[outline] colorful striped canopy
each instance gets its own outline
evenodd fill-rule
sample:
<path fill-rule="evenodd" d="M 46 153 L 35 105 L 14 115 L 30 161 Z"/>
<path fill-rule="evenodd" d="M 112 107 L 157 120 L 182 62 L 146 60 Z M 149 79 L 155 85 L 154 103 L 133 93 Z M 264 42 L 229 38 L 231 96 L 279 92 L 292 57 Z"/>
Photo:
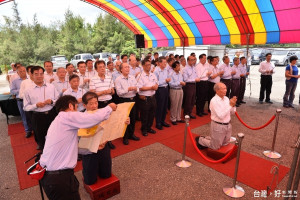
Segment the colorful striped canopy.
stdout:
<path fill-rule="evenodd" d="M 300 0 L 86 0 L 86 1 L 102 8 L 117 18 L 133 31 L 134 34 L 143 34 L 145 38 L 145 47 L 183 46 L 207 44 L 237 44 L 246 45 L 247 43 L 252 44 L 289 43 L 300 43 L 300 21 L 294 19 L 300 19 Z"/>
<path fill-rule="evenodd" d="M 145 38 L 145 47 L 149 48 L 154 47 L 179 46 L 183 46 L 207 44 L 239 44 L 243 45 L 250 44 L 293 43 L 300 43 L 300 19 L 300 4 L 300 0 L 83 0 L 103 9 L 121 21 L 135 34 L 143 34 Z M 0 0 L 0 4 L 6 0 Z"/>

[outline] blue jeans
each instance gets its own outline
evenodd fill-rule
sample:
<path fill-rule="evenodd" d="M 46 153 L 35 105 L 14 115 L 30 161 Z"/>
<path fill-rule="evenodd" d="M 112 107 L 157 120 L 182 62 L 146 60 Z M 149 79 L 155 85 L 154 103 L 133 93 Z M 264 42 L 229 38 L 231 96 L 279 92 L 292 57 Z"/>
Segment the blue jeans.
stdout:
<path fill-rule="evenodd" d="M 25 128 L 25 132 L 28 133 L 26 132 L 30 132 L 33 130 L 29 130 L 29 127 L 28 127 L 25 113 L 23 109 L 23 101 L 17 100 L 17 103 L 18 107 L 22 120 L 23 124 Z"/>
<path fill-rule="evenodd" d="M 295 97 L 295 91 L 297 86 L 297 82 L 291 82 L 286 80 L 286 89 L 283 99 L 283 104 L 284 106 L 288 106 L 293 104 L 293 101 Z"/>

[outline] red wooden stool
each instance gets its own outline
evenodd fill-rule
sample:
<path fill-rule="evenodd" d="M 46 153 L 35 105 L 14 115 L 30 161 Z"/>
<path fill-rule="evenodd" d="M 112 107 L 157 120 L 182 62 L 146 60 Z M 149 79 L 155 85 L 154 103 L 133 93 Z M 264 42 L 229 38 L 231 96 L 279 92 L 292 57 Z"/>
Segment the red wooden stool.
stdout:
<path fill-rule="evenodd" d="M 223 145 L 220 149 L 216 150 L 208 148 L 207 149 L 207 156 L 215 160 L 218 160 L 222 158 L 229 152 L 234 148 L 235 144 L 229 143 L 228 145 L 224 146 Z M 232 156 L 231 156 L 226 160 L 222 163 L 225 163 L 230 160 L 236 157 L 237 155 L 237 149 L 233 152 Z"/>
<path fill-rule="evenodd" d="M 118 178 L 112 174 L 113 175 L 109 178 L 105 179 L 98 178 L 97 182 L 95 184 L 91 185 L 87 185 L 83 183 L 86 190 L 89 193 L 92 200 L 104 200 L 109 198 L 120 193 L 120 182 Z"/>

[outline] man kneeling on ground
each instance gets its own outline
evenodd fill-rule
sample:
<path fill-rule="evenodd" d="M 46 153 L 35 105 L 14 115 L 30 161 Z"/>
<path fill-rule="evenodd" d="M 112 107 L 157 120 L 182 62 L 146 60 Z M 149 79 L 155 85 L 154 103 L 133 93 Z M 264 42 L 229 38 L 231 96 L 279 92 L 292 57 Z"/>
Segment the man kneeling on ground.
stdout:
<path fill-rule="evenodd" d="M 226 85 L 220 82 L 220 83 L 215 84 L 214 88 L 216 95 L 212 99 L 210 104 L 211 116 L 211 136 L 203 137 L 204 136 L 195 137 L 198 149 L 204 149 L 208 147 L 212 149 L 218 149 L 222 146 L 224 146 L 229 143 L 232 131 L 232 127 L 230 123 L 231 118 L 230 114 L 233 114 L 236 110 L 235 103 L 236 105 L 237 97 L 235 96 L 230 99 L 226 96 L 227 88 L 226 90 Z"/>
<path fill-rule="evenodd" d="M 59 113 L 49 127 L 44 149 L 40 159 L 40 166 L 48 168 L 44 176 L 41 180 L 42 186 L 49 200 L 59 199 L 63 200 L 67 199 L 78 200 L 80 199 L 79 190 L 79 183 L 74 173 L 74 169 L 77 163 L 78 147 L 78 129 L 83 128 L 90 128 L 109 118 L 112 111 L 116 109 L 116 104 L 112 103 L 104 108 L 98 110 L 92 114 L 90 113 L 77 112 L 78 103 L 75 97 L 68 95 L 59 98 L 55 105 L 56 108 Z"/>

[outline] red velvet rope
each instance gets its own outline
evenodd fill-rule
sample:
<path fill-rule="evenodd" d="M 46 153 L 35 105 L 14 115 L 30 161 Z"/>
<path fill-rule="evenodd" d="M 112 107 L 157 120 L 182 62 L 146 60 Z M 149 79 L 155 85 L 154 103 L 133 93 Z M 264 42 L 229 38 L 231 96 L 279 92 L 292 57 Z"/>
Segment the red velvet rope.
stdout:
<path fill-rule="evenodd" d="M 212 163 L 218 163 L 222 162 L 226 160 L 233 154 L 237 147 L 237 145 L 236 145 L 222 158 L 218 160 L 215 160 L 209 159 L 203 155 L 203 153 L 199 150 L 197 146 L 194 138 L 191 132 L 190 127 L 188 127 L 188 132 L 193 145 L 196 150 L 204 160 L 205 160 Z"/>
<path fill-rule="evenodd" d="M 254 127 L 256 128 L 252 127 L 251 127 L 244 122 L 240 117 L 236 111 L 235 114 L 241 123 L 248 128 L 254 130 L 258 130 L 263 128 L 267 126 L 275 119 L 276 115 L 275 113 L 270 120 L 265 124 L 259 127 Z"/>

